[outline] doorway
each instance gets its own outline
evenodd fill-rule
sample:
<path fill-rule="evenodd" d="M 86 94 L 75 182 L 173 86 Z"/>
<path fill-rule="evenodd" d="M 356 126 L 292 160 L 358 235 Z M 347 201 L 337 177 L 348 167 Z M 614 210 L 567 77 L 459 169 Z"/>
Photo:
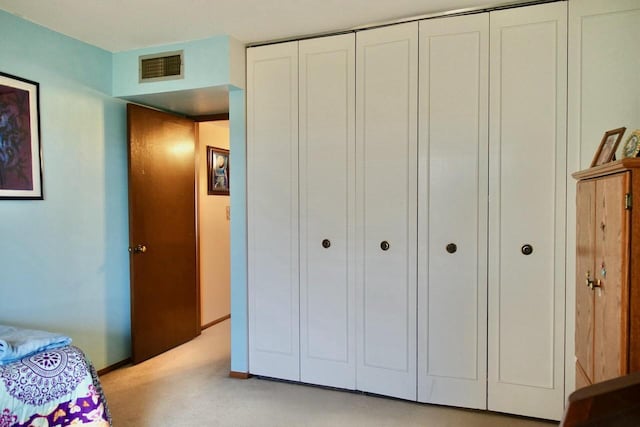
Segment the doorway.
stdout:
<path fill-rule="evenodd" d="M 206 122 L 200 122 L 129 103 L 127 108 L 129 136 L 129 170 L 132 342 L 132 360 L 138 363 L 194 338 L 203 327 L 211 326 L 230 317 L 230 210 L 228 178 L 229 119 Z M 226 193 L 208 194 L 207 178 L 210 173 L 207 160 L 208 146 L 226 152 Z"/>
<path fill-rule="evenodd" d="M 198 229 L 200 261 L 200 291 L 201 325 L 204 330 L 230 317 L 230 197 L 228 193 L 217 191 L 213 194 L 209 194 L 209 186 L 208 147 L 213 148 L 213 153 L 224 153 L 230 149 L 229 128 L 229 121 L 227 117 L 222 119 L 198 122 L 196 130 L 198 137 L 198 211 L 199 225 Z"/>

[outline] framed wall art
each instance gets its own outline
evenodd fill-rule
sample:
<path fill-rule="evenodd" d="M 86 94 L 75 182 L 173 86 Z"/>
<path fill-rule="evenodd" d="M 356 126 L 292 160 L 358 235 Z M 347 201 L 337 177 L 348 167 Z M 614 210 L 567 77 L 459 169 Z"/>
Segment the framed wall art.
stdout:
<path fill-rule="evenodd" d="M 39 111 L 39 87 L 38 83 L 0 72 L 0 199 L 43 199 L 42 170 L 42 158 L 40 138 Z"/>
<path fill-rule="evenodd" d="M 229 195 L 229 150 L 207 146 L 207 169 L 208 195 Z"/>
<path fill-rule="evenodd" d="M 626 129 L 624 126 L 620 128 L 611 130 L 606 132 L 603 137 L 592 161 L 591 167 L 598 166 L 609 162 L 613 160 L 615 155 L 616 150 L 621 140 Z"/>

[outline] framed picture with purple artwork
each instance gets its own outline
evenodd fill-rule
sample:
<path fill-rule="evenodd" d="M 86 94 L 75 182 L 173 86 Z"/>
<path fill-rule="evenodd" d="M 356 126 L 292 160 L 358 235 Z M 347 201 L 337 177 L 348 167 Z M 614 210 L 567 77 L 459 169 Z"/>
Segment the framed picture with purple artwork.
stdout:
<path fill-rule="evenodd" d="M 0 72 L 0 199 L 43 199 L 42 170 L 42 160 L 40 138 L 39 113 L 39 84 L 28 80 Z"/>

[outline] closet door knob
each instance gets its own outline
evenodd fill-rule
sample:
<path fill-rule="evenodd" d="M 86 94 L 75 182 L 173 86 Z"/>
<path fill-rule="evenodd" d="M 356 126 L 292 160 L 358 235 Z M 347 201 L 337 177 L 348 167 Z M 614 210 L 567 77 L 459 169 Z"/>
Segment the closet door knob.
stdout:
<path fill-rule="evenodd" d="M 382 241 L 380 245 L 380 246 L 383 251 L 386 251 L 390 248 L 390 244 L 386 241 Z"/>
<path fill-rule="evenodd" d="M 325 249 L 330 247 L 331 245 L 331 244 L 330 240 L 326 239 L 325 238 L 322 242 L 322 247 L 325 248 Z"/>
<path fill-rule="evenodd" d="M 453 243 L 448 243 L 446 247 L 446 251 L 451 254 L 455 253 L 457 250 L 457 245 Z"/>
<path fill-rule="evenodd" d="M 521 250 L 522 254 L 527 255 L 528 255 L 532 254 L 533 250 L 533 248 L 530 244 L 526 244 L 522 246 Z"/>

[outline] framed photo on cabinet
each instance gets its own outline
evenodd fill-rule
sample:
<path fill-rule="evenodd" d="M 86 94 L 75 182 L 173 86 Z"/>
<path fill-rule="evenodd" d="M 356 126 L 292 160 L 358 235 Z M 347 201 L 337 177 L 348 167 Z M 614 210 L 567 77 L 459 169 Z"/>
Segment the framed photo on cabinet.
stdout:
<path fill-rule="evenodd" d="M 208 195 L 229 195 L 229 150 L 207 146 L 207 171 Z"/>
<path fill-rule="evenodd" d="M 637 157 L 640 152 L 640 129 L 637 129 L 629 136 L 623 148 L 623 153 L 624 157 Z"/>
<path fill-rule="evenodd" d="M 39 200 L 43 199 L 42 182 L 42 157 L 40 139 L 39 112 L 39 87 L 38 83 L 0 72 L 0 199 L 22 199 Z"/>
<path fill-rule="evenodd" d="M 591 163 L 591 167 L 598 166 L 609 162 L 613 160 L 615 155 L 616 150 L 621 140 L 626 129 L 625 127 L 622 127 L 605 132 L 597 151 Z"/>

